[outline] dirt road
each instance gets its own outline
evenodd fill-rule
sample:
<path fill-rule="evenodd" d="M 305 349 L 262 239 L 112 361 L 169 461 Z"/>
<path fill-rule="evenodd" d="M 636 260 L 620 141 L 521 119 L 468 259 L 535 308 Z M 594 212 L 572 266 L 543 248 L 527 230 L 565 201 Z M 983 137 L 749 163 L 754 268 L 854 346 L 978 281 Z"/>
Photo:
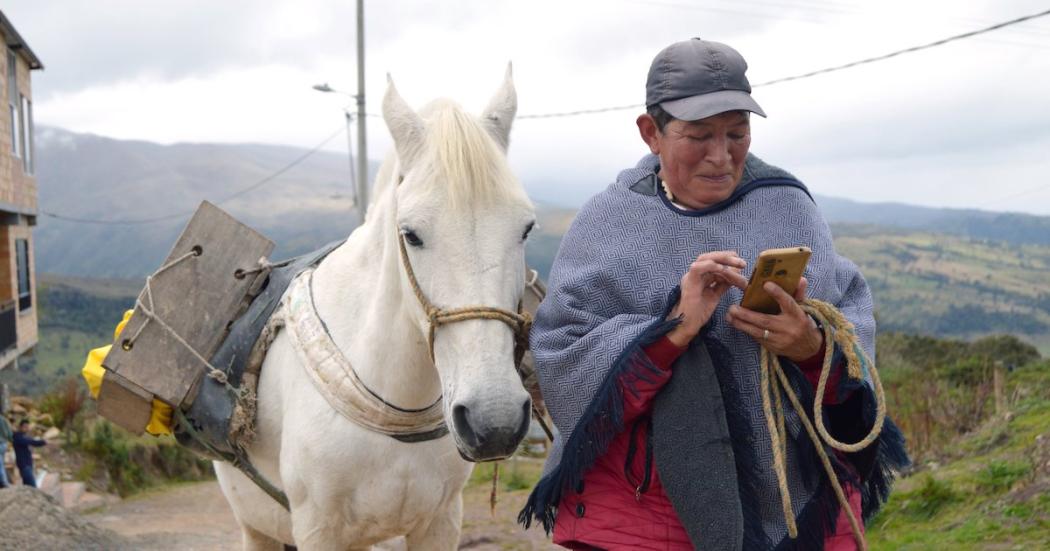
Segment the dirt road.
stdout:
<path fill-rule="evenodd" d="M 137 548 L 164 550 L 222 550 L 239 549 L 241 544 L 240 532 L 216 481 L 180 485 L 144 493 L 83 516 L 98 526 L 110 529 L 130 539 Z M 525 533 L 514 521 L 514 516 L 526 497 L 527 491 L 502 493 L 494 518 L 489 511 L 489 492 L 485 487 L 469 487 L 465 493 L 464 527 L 460 548 L 478 551 L 551 549 L 551 545 L 541 530 L 535 528 Z M 376 548 L 392 550 L 404 548 L 396 542 Z"/>
<path fill-rule="evenodd" d="M 87 520 L 125 536 L 141 549 L 174 550 L 220 550 L 239 549 L 241 544 L 240 531 L 216 481 L 185 484 L 143 493 L 83 516 Z"/>

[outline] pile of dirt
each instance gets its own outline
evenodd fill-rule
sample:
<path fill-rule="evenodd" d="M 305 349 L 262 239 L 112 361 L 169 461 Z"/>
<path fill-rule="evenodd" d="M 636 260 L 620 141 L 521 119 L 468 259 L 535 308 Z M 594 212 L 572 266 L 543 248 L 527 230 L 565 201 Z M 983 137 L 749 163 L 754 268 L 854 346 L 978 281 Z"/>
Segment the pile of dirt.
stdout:
<path fill-rule="evenodd" d="M 84 520 L 77 514 L 65 509 L 49 496 L 33 488 L 19 486 L 0 490 L 0 524 L 3 528 L 0 538 L 0 549 L 51 549 L 110 550 L 131 549 L 128 540 L 109 530 L 100 528 Z"/>

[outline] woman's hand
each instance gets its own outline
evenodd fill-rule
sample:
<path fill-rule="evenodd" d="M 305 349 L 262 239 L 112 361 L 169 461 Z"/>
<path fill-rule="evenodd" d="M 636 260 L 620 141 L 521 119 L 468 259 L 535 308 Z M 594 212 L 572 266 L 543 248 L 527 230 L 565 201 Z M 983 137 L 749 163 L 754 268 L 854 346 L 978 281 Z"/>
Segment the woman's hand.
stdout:
<path fill-rule="evenodd" d="M 798 303 L 804 300 L 808 281 L 802 277 L 794 297 L 772 282 L 767 282 L 763 289 L 776 300 L 782 312 L 776 315 L 763 314 L 735 305 L 730 307 L 727 314 L 727 321 L 735 328 L 746 333 L 761 345 L 778 355 L 796 362 L 808 359 L 820 351 L 823 341 L 823 334 L 809 315 L 804 312 Z"/>
<path fill-rule="evenodd" d="M 747 281 L 741 273 L 747 262 L 732 251 L 718 251 L 699 255 L 681 279 L 681 298 L 670 313 L 671 318 L 681 317 L 681 323 L 666 336 L 677 346 L 684 347 L 695 337 L 710 318 L 721 298 L 730 287 L 746 288 Z"/>

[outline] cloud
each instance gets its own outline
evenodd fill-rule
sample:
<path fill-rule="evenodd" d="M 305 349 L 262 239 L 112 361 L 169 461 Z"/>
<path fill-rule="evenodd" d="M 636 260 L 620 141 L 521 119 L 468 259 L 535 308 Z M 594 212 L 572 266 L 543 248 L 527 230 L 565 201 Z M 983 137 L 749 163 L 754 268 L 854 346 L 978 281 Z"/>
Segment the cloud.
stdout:
<path fill-rule="evenodd" d="M 875 56 L 1046 8 L 1034 0 L 970 2 L 888 0 L 877 4 L 803 3 L 794 0 L 690 3 L 685 0 L 489 1 L 395 1 L 366 3 L 368 110 L 377 113 L 387 71 L 394 74 L 403 95 L 416 107 L 437 96 L 450 96 L 478 112 L 499 84 L 506 61 L 514 60 L 520 115 L 643 103 L 645 75 L 653 55 L 670 42 L 696 35 L 729 43 L 746 55 L 754 83 Z M 272 2 L 187 0 L 176 3 L 105 0 L 88 4 L 15 0 L 3 9 L 48 68 L 33 79 L 37 122 L 84 132 L 170 143 L 180 141 L 264 142 L 312 147 L 342 124 L 346 96 L 318 94 L 309 87 L 324 80 L 345 91 L 355 91 L 354 3 L 319 0 Z M 753 152 L 802 175 L 818 192 L 856 198 L 979 206 L 988 205 L 989 184 L 1006 197 L 1042 183 L 1048 168 L 1040 153 L 1050 147 L 1050 115 L 1044 107 L 1050 88 L 1050 18 L 924 51 L 800 81 L 755 88 L 755 96 L 771 116 L 754 122 Z M 645 152 L 634 127 L 635 110 L 567 118 L 517 121 L 512 137 L 511 162 L 523 181 L 542 199 L 577 204 L 598 191 Z M 370 155 L 379 159 L 391 144 L 381 119 L 368 119 Z M 1036 191 L 995 206 L 1050 214 Z M 334 140 L 327 149 L 345 154 L 345 141 Z"/>

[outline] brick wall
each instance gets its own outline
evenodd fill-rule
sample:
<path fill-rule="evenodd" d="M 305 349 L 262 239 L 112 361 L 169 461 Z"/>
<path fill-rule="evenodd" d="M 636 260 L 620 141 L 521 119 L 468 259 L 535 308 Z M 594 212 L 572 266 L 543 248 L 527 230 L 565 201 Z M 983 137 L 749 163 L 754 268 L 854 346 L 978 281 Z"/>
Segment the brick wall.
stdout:
<path fill-rule="evenodd" d="M 8 47 L 0 47 L 1 52 L 0 57 L 0 96 L 2 100 L 0 104 L 0 204 L 12 205 L 35 213 L 37 206 L 37 184 L 34 176 L 25 174 L 22 150 L 20 157 L 15 157 L 11 150 L 12 140 L 7 78 Z M 21 110 L 21 95 L 32 100 L 30 70 L 27 60 L 16 52 L 18 97 L 13 100 Z M 21 120 L 25 114 L 19 114 Z M 20 125 L 24 123 L 20 120 Z"/>
<path fill-rule="evenodd" d="M 29 260 L 31 299 L 31 306 L 17 313 L 18 355 L 36 346 L 38 340 L 36 268 L 32 232 L 27 215 L 36 216 L 37 207 L 37 185 L 35 176 L 26 173 L 24 161 L 25 150 L 34 146 L 30 143 L 22 144 L 17 158 L 12 152 L 11 112 L 9 106 L 12 101 L 19 110 L 19 138 L 22 134 L 27 114 L 22 111 L 22 96 L 31 99 L 31 70 L 25 58 L 15 50 L 17 97 L 8 98 L 8 48 L 0 45 L 0 301 L 18 300 L 16 239 L 27 239 L 29 246 Z M 0 31 L 1 44 L 7 44 L 7 38 Z M 6 358 L 0 360 L 0 370 L 8 363 Z"/>

